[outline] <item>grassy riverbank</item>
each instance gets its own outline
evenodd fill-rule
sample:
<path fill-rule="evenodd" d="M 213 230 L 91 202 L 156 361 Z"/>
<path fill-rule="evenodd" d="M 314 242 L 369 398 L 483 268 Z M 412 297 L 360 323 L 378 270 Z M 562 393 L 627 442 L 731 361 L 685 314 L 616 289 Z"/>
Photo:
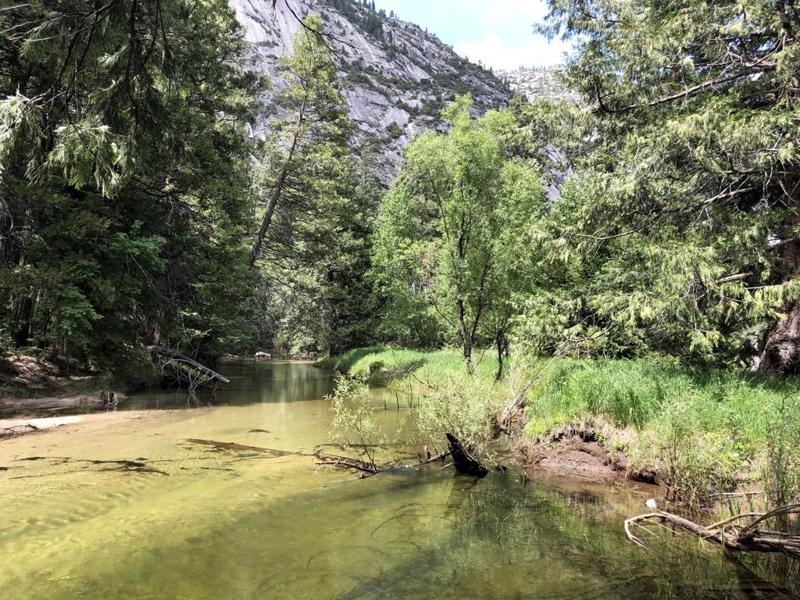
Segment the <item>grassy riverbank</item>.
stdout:
<path fill-rule="evenodd" d="M 628 360 L 516 359 L 513 381 L 505 378 L 496 385 L 493 380 L 497 362 L 486 353 L 476 369 L 475 378 L 460 387 L 492 391 L 488 408 L 499 408 L 504 400 L 530 380 L 536 380 L 530 391 L 523 439 L 529 444 L 543 444 L 553 440 L 553 434 L 575 425 L 578 431 L 591 429 L 611 458 L 621 457 L 631 470 L 651 469 L 672 487 L 673 494 L 691 503 L 711 494 L 754 486 L 767 487 L 774 496 L 786 496 L 800 488 L 797 473 L 800 468 L 800 379 L 770 380 L 736 370 L 690 370 L 670 359 Z M 357 349 L 323 362 L 324 366 L 425 394 L 425 390 L 469 377 L 457 350 L 426 352 L 376 347 Z"/>
<path fill-rule="evenodd" d="M 317 364 L 322 367 L 334 369 L 352 376 L 368 379 L 375 383 L 387 383 L 401 379 L 408 379 L 413 372 L 414 379 L 431 383 L 440 382 L 445 378 L 460 375 L 466 376 L 467 372 L 464 360 L 460 352 L 454 349 L 445 349 L 433 351 L 421 351 L 381 346 L 356 348 L 338 356 L 321 360 Z M 497 360 L 487 352 L 483 357 L 479 355 L 476 364 L 475 375 L 482 380 L 493 380 L 497 367 Z"/>

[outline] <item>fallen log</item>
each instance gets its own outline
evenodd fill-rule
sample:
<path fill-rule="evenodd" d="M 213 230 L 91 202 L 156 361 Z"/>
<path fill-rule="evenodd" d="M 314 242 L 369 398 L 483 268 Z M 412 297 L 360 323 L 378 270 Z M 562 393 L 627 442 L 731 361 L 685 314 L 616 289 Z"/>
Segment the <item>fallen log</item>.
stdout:
<path fill-rule="evenodd" d="M 185 380 L 188 384 L 191 391 L 200 386 L 213 381 L 225 384 L 229 384 L 231 381 L 222 375 L 197 361 L 178 352 L 155 346 L 151 346 L 149 350 L 158 363 L 162 370 L 171 366 L 175 377 L 179 381 Z M 181 367 L 187 371 L 181 372 Z"/>
<path fill-rule="evenodd" d="M 446 433 L 448 443 L 450 452 L 455 468 L 458 473 L 464 474 L 481 478 L 488 474 L 488 469 L 472 456 L 468 449 L 452 433 Z"/>
<path fill-rule="evenodd" d="M 800 558 L 800 536 L 788 533 L 761 528 L 769 519 L 786 519 L 791 516 L 797 517 L 800 513 L 800 504 L 792 504 L 762 513 L 743 513 L 707 526 L 703 526 L 683 517 L 663 511 L 656 511 L 636 516 L 625 520 L 624 527 L 627 538 L 636 545 L 645 548 L 645 544 L 633 534 L 633 527 L 648 522 L 668 523 L 678 528 L 691 533 L 706 541 L 716 544 L 729 551 L 736 552 L 749 552 L 780 553 L 796 558 Z M 750 519 L 749 523 L 742 525 L 743 519 Z"/>
<path fill-rule="evenodd" d="M 99 396 L 79 395 L 77 396 L 51 397 L 16 399 L 12 398 L 0 400 L 0 414 L 27 413 L 39 411 L 55 411 L 82 408 L 96 409 L 101 408 L 105 405 L 106 400 Z"/>

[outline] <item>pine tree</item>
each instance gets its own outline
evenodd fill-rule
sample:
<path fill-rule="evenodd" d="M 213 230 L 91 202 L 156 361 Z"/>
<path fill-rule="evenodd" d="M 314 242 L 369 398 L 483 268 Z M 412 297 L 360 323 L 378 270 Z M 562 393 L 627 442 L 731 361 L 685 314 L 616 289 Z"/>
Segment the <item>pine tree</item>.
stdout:
<path fill-rule="evenodd" d="M 239 344 L 244 336 L 238 312 L 250 286 L 246 270 L 235 268 L 247 254 L 242 244 L 248 210 L 249 175 L 245 126 L 251 115 L 254 80 L 240 68 L 245 49 L 234 13 L 224 0 L 201 3 L 118 0 L 100 4 L 82 0 L 54 4 L 41 1 L 21 3 L 0 12 L 0 192 L 3 202 L 0 231 L 0 345 L 33 348 L 95 364 L 120 363 L 147 344 L 162 343 L 211 354 Z"/>
<path fill-rule="evenodd" d="M 292 352 L 339 352 L 355 344 L 368 341 L 371 318 L 368 306 L 370 295 L 364 279 L 369 264 L 370 208 L 377 194 L 372 177 L 358 170 L 348 143 L 352 129 L 337 78 L 331 50 L 323 37 L 312 34 L 309 29 L 321 30 L 323 23 L 318 15 L 305 18 L 307 26 L 294 35 L 292 53 L 282 62 L 289 86 L 277 101 L 290 115 L 274 125 L 273 152 L 265 158 L 256 193 L 266 199 L 266 210 L 250 256 L 250 266 L 255 266 L 259 258 L 265 258 L 261 267 L 268 283 L 262 290 L 273 326 L 263 333 L 274 344 Z"/>

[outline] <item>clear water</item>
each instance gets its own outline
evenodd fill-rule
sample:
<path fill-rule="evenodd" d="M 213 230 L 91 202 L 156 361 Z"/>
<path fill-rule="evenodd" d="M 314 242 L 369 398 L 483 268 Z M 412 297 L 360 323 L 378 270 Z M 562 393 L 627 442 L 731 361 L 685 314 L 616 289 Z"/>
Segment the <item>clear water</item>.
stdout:
<path fill-rule="evenodd" d="M 351 474 L 317 469 L 312 451 L 328 441 L 330 375 L 305 363 L 239 363 L 226 364 L 225 371 L 233 381 L 228 391 L 190 401 L 177 394 L 144 394 L 131 400 L 126 411 L 88 416 L 81 424 L 0 442 L 0 497 L 0 596 L 3 600 L 63 598 L 307 599 L 360 598 L 745 598 L 790 597 L 789 589 L 774 589 L 747 570 L 691 540 L 668 543 L 654 539 L 650 552 L 634 548 L 623 538 L 622 518 L 642 509 L 645 492 L 626 486 L 611 487 L 539 478 L 525 484 L 516 472 L 494 473 L 477 483 L 438 466 L 358 480 Z M 240 444 L 222 449 L 197 440 Z"/>

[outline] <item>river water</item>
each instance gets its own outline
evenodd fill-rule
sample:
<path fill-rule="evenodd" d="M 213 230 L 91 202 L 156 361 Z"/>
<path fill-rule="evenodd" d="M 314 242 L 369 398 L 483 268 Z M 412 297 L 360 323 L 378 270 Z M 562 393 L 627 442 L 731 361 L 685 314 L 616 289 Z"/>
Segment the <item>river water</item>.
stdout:
<path fill-rule="evenodd" d="M 640 550 L 624 540 L 622 518 L 643 510 L 647 490 L 537 477 L 525 482 L 516 472 L 494 473 L 477 482 L 436 465 L 359 480 L 353 474 L 317 468 L 312 452 L 328 442 L 330 374 L 304 363 L 228 362 L 223 371 L 233 380 L 227 391 L 190 401 L 178 394 L 148 393 L 126 400 L 128 410 L 87 416 L 80 424 L 0 442 L 0 596 L 3 600 L 65 598 L 105 599 L 128 598 L 224 599 L 445 598 L 507 599 L 528 598 L 744 598 L 789 597 L 754 577 L 753 573 L 692 540 L 665 541 L 669 536 L 653 537 L 650 551 Z M 390 402 L 384 421 L 390 426 L 397 414 Z M 376 394 L 376 408 L 383 410 L 384 400 Z"/>

